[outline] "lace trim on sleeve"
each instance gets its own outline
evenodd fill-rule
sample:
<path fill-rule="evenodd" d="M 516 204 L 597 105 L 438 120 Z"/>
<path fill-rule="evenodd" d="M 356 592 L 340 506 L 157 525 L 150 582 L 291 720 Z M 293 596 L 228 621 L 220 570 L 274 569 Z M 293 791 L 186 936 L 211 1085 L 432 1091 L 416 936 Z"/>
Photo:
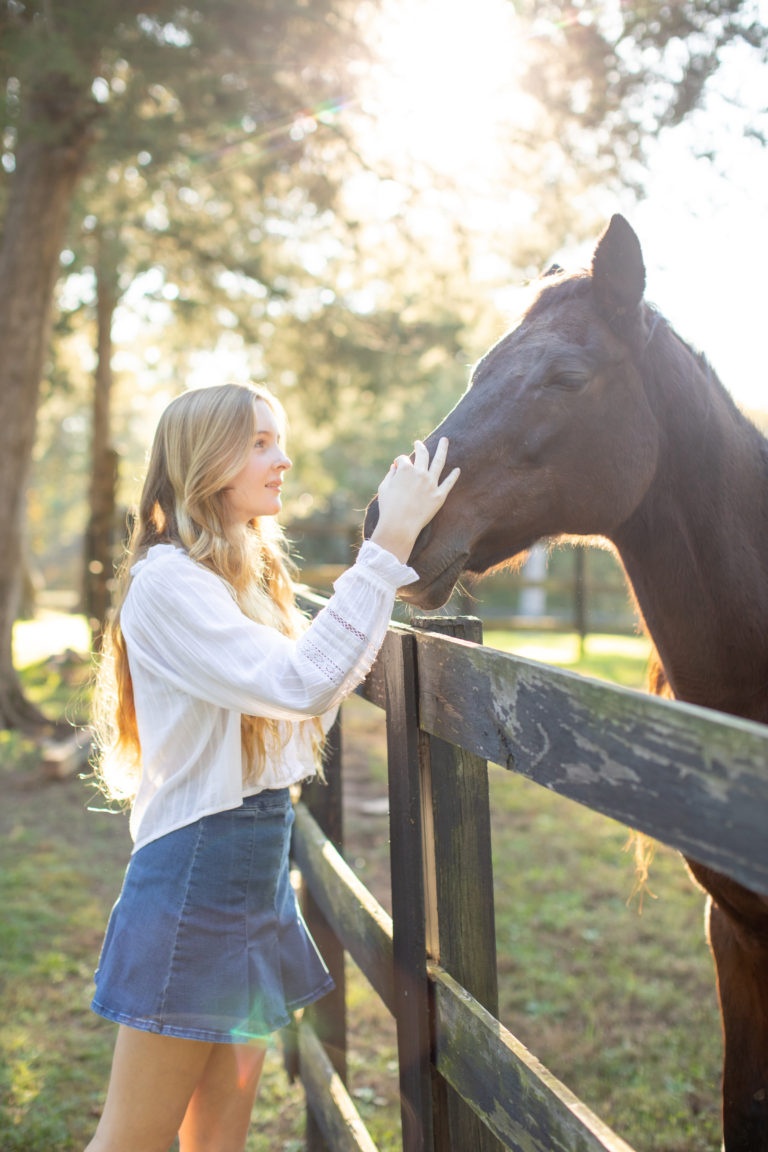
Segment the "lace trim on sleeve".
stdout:
<path fill-rule="evenodd" d="M 323 652 L 312 642 L 305 639 L 302 645 L 304 655 L 322 674 L 327 680 L 333 683 L 339 683 L 343 681 L 345 676 L 344 670 L 337 665 L 328 654 Z"/>
<path fill-rule="evenodd" d="M 346 619 L 333 609 L 329 607 L 328 615 L 337 623 L 348 632 L 364 643 L 368 642 L 369 638 L 366 634 L 355 627 Z"/>

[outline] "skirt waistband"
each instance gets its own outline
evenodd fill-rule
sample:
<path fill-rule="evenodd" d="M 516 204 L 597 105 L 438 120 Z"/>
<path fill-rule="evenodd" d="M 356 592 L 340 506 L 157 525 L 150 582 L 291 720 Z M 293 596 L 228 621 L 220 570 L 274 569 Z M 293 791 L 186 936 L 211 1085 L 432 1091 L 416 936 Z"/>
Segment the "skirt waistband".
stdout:
<path fill-rule="evenodd" d="M 242 807 L 253 808 L 264 811 L 273 811 L 291 805 L 290 789 L 287 787 L 275 789 L 263 789 L 259 792 L 244 796 L 242 802 Z"/>

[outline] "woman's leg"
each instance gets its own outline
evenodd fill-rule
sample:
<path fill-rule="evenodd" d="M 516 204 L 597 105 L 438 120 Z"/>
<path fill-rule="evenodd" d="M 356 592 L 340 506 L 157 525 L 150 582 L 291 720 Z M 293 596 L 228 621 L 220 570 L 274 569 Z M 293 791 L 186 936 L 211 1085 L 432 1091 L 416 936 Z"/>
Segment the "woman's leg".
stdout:
<path fill-rule="evenodd" d="M 262 1044 L 239 1045 L 215 1044 L 192 1096 L 179 1132 L 181 1152 L 240 1152 L 244 1149 L 254 1102 L 265 1058 L 266 1046 Z"/>
<path fill-rule="evenodd" d="M 106 1102 L 96 1133 L 85 1152 L 167 1152 L 175 1139 L 196 1086 L 202 1077 L 215 1044 L 153 1034 L 121 1025 L 118 1030 Z"/>

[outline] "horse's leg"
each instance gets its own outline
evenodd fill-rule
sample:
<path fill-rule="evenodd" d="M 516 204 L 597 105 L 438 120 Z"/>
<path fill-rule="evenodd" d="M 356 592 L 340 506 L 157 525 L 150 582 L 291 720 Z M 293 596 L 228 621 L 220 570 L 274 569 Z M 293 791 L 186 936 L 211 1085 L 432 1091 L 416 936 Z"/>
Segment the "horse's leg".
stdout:
<path fill-rule="evenodd" d="M 724 1145 L 726 1152 L 768 1152 L 768 904 L 764 899 L 706 868 L 688 861 L 695 878 L 713 895 L 709 909 L 709 937 L 716 966 L 719 998 L 723 1025 L 724 1055 L 722 1092 Z"/>
<path fill-rule="evenodd" d="M 748 941 L 714 902 L 710 909 L 709 934 L 717 971 L 724 1040 L 723 1093 L 723 1133 L 726 1152 L 768 1152 L 768 941 Z"/>

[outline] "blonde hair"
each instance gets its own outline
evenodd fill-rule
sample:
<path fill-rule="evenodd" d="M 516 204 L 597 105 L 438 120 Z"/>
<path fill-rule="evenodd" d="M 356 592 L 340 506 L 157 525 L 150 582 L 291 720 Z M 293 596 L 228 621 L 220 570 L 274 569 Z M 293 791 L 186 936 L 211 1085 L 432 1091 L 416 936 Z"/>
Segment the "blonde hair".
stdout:
<path fill-rule="evenodd" d="M 247 461 L 256 427 L 256 402 L 268 404 L 281 431 L 285 430 L 285 414 L 279 402 L 267 388 L 229 384 L 189 391 L 174 399 L 163 412 L 156 431 L 132 535 L 120 572 L 114 611 L 107 625 L 96 680 L 93 721 L 97 759 L 94 770 L 100 787 L 110 799 L 133 800 L 141 777 L 141 750 L 130 670 L 119 615 L 130 585 L 132 567 L 156 543 L 170 543 L 182 547 L 192 559 L 225 580 L 244 615 L 294 638 L 307 624 L 297 607 L 284 535 L 275 517 L 259 517 L 242 526 L 228 521 L 225 490 Z M 243 714 L 241 724 L 246 781 L 256 781 L 263 770 L 268 749 L 279 748 L 286 740 L 286 728 L 277 721 Z M 318 720 L 306 721 L 314 749 L 319 755 L 322 729 Z"/>

